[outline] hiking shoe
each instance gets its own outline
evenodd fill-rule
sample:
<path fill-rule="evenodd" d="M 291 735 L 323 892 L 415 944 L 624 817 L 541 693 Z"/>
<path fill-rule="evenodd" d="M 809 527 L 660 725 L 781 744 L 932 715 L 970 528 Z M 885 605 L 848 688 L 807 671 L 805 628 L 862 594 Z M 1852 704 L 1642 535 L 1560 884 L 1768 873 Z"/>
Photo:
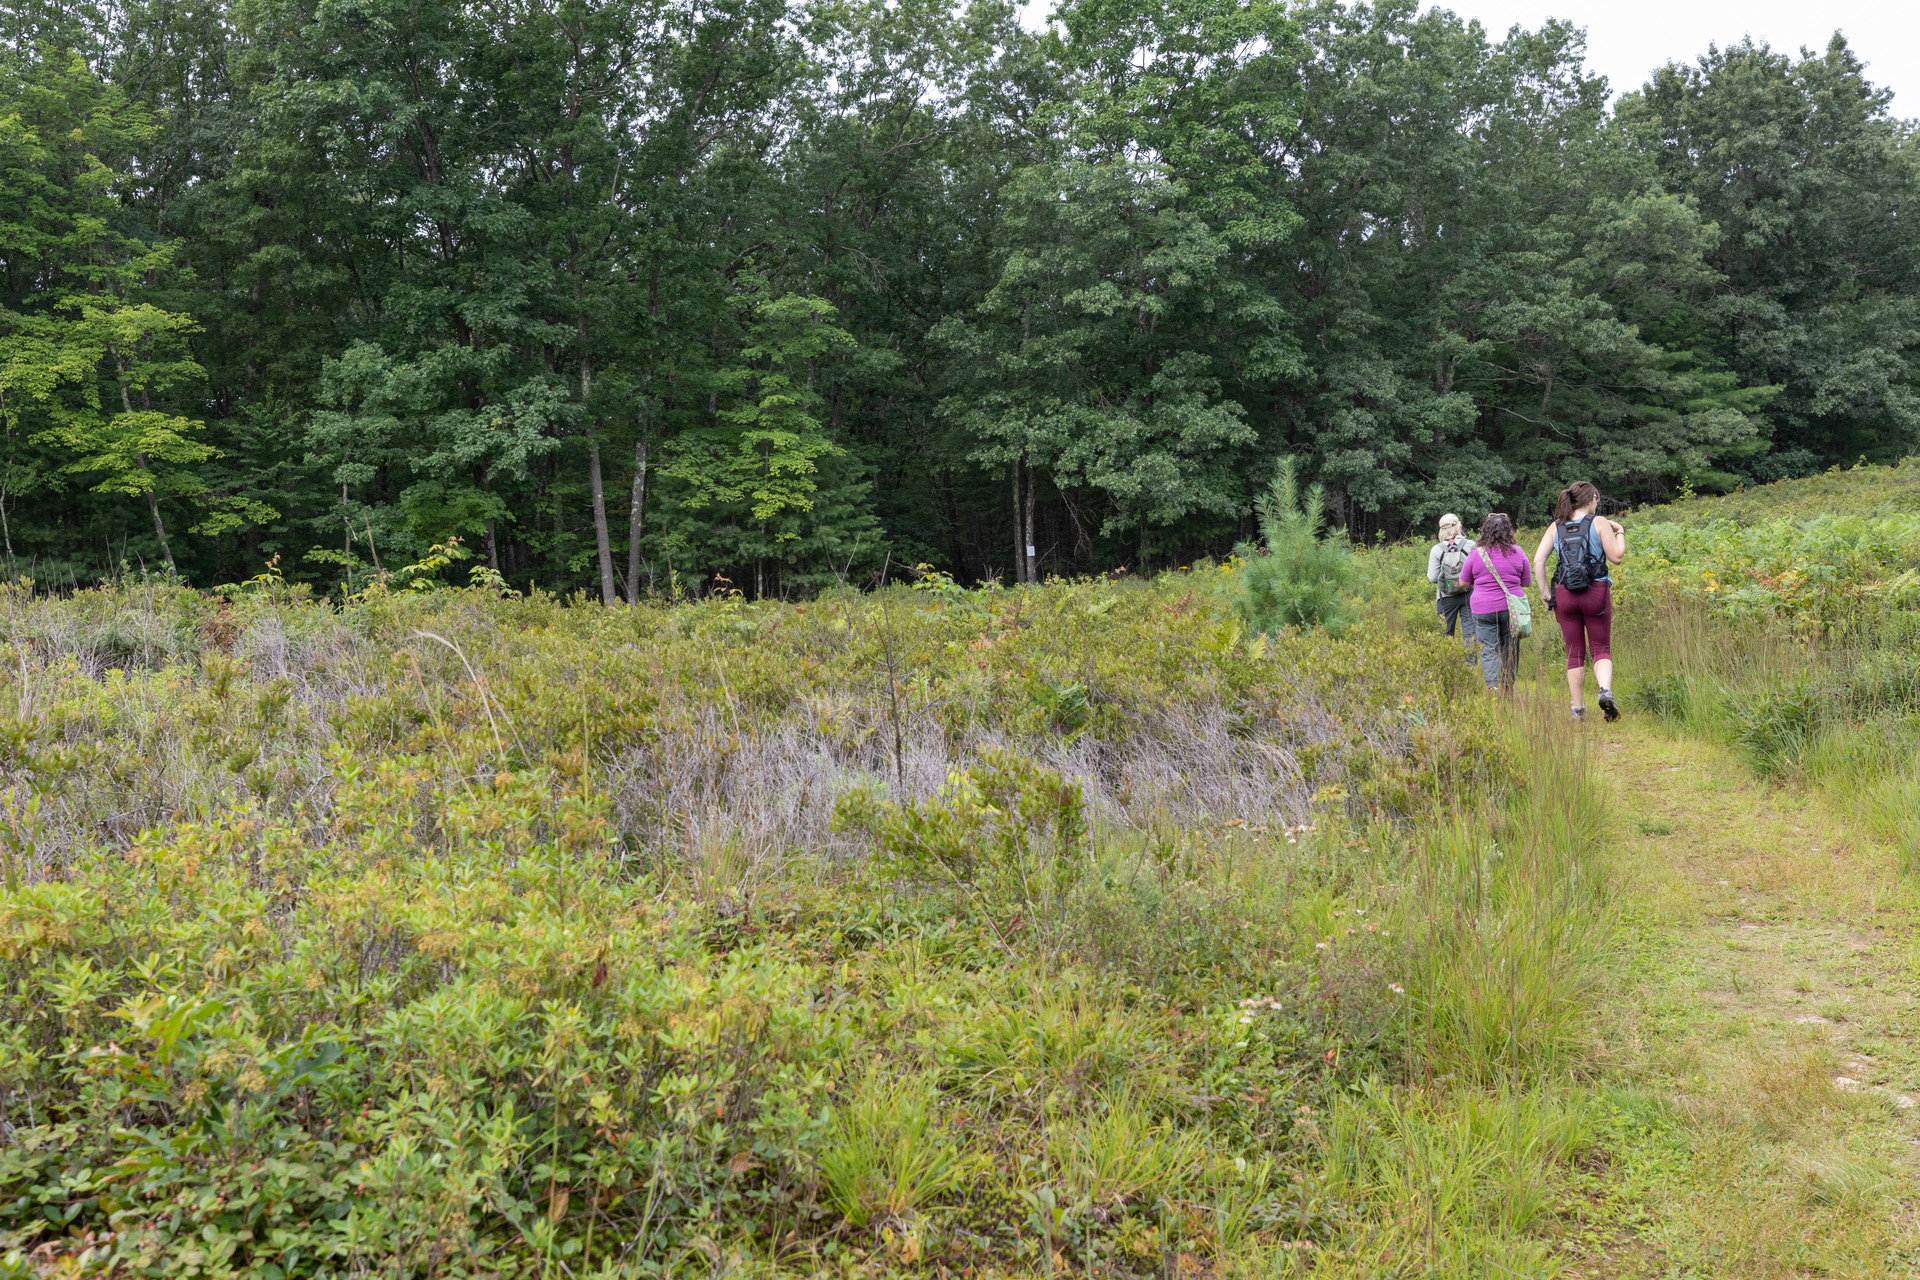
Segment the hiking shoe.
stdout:
<path fill-rule="evenodd" d="M 1584 721 L 1585 713 L 1585 706 L 1571 707 L 1571 717 L 1576 722 L 1580 722 Z"/>
<path fill-rule="evenodd" d="M 1607 722 L 1611 723 L 1620 718 L 1620 712 L 1616 702 L 1610 690 L 1602 690 L 1599 695 L 1598 701 Z"/>

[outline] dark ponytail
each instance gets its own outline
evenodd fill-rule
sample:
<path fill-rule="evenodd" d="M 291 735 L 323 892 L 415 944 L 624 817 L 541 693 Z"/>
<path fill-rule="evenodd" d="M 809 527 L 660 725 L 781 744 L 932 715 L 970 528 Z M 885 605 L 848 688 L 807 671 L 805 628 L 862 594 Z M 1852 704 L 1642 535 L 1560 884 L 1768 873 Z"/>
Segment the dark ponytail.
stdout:
<path fill-rule="evenodd" d="M 1554 516 L 1555 522 L 1565 522 L 1571 520 L 1575 511 L 1590 503 L 1597 504 L 1603 498 L 1596 486 L 1586 480 L 1572 483 L 1556 497 Z"/>

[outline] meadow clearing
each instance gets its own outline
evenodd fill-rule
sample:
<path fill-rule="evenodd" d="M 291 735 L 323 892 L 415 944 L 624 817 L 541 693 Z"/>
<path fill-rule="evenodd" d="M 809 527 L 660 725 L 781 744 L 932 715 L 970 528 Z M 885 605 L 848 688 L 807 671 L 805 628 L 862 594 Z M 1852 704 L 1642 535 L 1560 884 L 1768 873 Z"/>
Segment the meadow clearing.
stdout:
<path fill-rule="evenodd" d="M 1920 1266 L 1914 875 L 1920 874 L 1920 526 L 1911 461 L 1633 514 L 1620 611 L 1622 722 L 1567 726 L 1555 636 L 1527 641 L 1519 695 L 1491 700 L 1457 642 L 1433 634 L 1423 546 L 1361 550 L 1346 628 L 1253 633 L 1231 607 L 1240 566 L 976 591 L 939 577 L 787 605 L 716 596 L 620 609 L 396 580 L 330 606 L 267 576 L 217 596 L 155 582 L 0 598 L 0 1100 L 0 1268 L 12 1274 L 222 1276 L 1902 1276 Z"/>

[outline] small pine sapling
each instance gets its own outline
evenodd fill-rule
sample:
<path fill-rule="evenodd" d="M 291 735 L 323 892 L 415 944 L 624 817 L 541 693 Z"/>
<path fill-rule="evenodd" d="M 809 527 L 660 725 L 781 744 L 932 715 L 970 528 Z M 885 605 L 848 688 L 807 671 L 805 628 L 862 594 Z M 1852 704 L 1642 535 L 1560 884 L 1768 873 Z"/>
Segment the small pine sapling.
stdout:
<path fill-rule="evenodd" d="M 1324 531 L 1324 493 L 1316 483 L 1300 500 L 1293 458 L 1285 458 L 1267 493 L 1255 502 L 1265 545 L 1264 551 L 1245 543 L 1236 550 L 1246 563 L 1235 576 L 1233 604 L 1250 629 L 1267 635 L 1288 627 L 1323 627 L 1338 635 L 1351 620 L 1343 598 L 1355 575 L 1350 549 L 1342 535 Z"/>

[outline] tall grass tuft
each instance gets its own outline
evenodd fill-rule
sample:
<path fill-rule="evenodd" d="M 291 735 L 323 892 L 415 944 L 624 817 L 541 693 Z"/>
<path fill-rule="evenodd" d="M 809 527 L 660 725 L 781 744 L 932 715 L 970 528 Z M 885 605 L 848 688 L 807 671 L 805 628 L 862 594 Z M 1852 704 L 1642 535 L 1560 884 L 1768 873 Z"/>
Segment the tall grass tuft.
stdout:
<path fill-rule="evenodd" d="M 939 1121 L 936 1088 L 922 1075 L 899 1076 L 878 1065 L 857 1083 L 851 1096 L 837 1110 L 832 1138 L 819 1156 L 818 1169 L 828 1198 L 850 1224 L 859 1226 L 876 1217 L 891 1218 L 913 1213 L 991 1167 L 985 1155 L 967 1151 Z"/>
<path fill-rule="evenodd" d="M 1612 951 L 1616 918 L 1602 847 L 1610 815 L 1588 770 L 1582 739 L 1568 731 L 1557 707 L 1528 698 L 1517 703 L 1513 732 L 1531 774 L 1527 783 L 1502 796 L 1473 797 L 1432 826 L 1418 853 L 1417 915 L 1404 923 L 1423 941 L 1417 1012 L 1426 1059 L 1422 1073 L 1455 1076 L 1482 1086 L 1566 1073 L 1588 1045 L 1593 993 Z"/>

